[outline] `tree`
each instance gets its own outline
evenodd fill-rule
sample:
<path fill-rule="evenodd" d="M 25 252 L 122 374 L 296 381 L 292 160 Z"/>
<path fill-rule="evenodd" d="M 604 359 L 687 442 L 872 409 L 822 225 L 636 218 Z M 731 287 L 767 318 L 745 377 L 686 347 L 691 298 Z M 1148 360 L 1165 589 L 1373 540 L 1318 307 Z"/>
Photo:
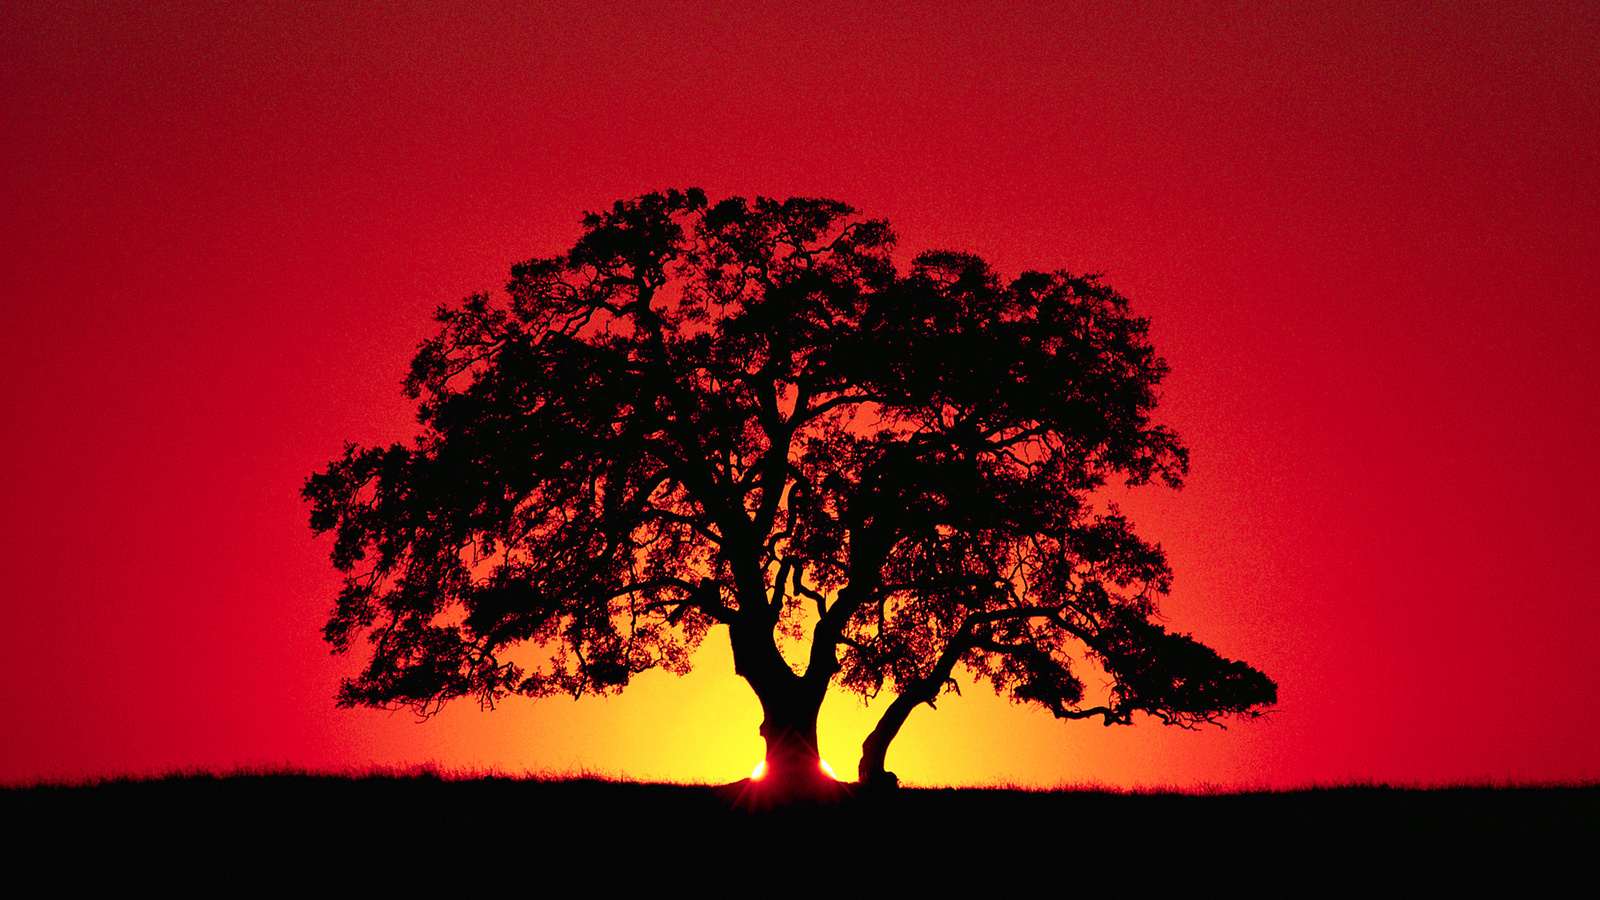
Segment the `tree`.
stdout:
<path fill-rule="evenodd" d="M 958 665 L 1012 698 L 1066 717 L 1129 724 L 1137 712 L 1189 728 L 1230 714 L 1254 716 L 1277 698 L 1271 679 L 1151 620 L 1173 577 L 1162 552 L 1101 498 L 1110 480 L 1180 487 L 1188 455 L 1175 433 L 1150 421 L 1166 368 L 1126 299 L 1091 275 L 1027 272 L 1006 284 L 977 256 L 926 252 L 899 274 L 889 226 L 830 199 L 729 199 L 710 206 L 701 190 L 649 194 L 583 218 L 583 234 L 568 253 L 514 265 L 503 298 L 480 293 L 437 311 L 440 333 L 420 346 L 404 385 L 424 430 L 411 446 L 354 447 L 304 485 L 314 533 L 334 532 L 333 563 L 346 577 L 324 635 L 342 653 L 365 634 L 373 651 L 364 671 L 341 686 L 340 705 L 408 706 L 426 717 L 451 698 L 618 692 L 648 668 L 688 671 L 691 653 L 714 627 L 726 626 L 737 670 L 762 702 L 768 781 L 795 786 L 817 776 L 817 713 L 829 686 L 893 698 L 863 746 L 862 783 L 886 782 L 885 752 L 911 710 L 953 688 Z M 1073 653 L 1095 660 L 1112 682 L 1108 699 L 1088 706 Z M 790 665 L 781 648 L 810 632 L 803 665 Z"/>

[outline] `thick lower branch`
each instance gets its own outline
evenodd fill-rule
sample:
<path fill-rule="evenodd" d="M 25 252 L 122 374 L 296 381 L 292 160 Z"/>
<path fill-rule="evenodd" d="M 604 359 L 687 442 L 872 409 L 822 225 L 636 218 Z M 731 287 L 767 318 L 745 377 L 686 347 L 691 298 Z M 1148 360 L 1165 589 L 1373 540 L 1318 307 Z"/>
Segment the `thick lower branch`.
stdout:
<path fill-rule="evenodd" d="M 866 785 L 886 778 L 885 761 L 887 750 L 910 714 L 919 704 L 932 702 L 951 677 L 954 667 L 964 653 L 973 646 L 973 629 L 976 623 L 971 616 L 947 646 L 940 658 L 928 675 L 912 684 L 894 699 L 862 746 L 862 756 L 858 766 L 858 776 L 861 784 Z"/>
<path fill-rule="evenodd" d="M 953 637 L 928 675 L 909 686 L 896 697 L 864 742 L 857 773 L 863 785 L 885 778 L 889 775 L 884 768 L 887 749 L 912 711 L 922 703 L 931 703 L 951 677 L 955 666 L 967 651 L 989 638 L 979 635 L 979 628 L 1007 619 L 1051 615 L 1055 610 L 1049 607 L 1027 606 L 971 613 L 967 616 L 957 634 Z"/>

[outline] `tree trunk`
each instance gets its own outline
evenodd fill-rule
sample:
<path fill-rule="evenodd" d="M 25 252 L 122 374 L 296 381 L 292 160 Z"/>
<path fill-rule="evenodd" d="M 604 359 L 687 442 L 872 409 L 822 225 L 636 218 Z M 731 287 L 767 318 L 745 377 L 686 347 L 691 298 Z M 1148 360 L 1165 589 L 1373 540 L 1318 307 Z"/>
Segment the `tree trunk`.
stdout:
<path fill-rule="evenodd" d="M 761 696 L 764 718 L 760 731 L 766 743 L 763 777 L 774 781 L 809 780 L 821 771 L 817 735 L 817 721 L 821 698 L 804 697 L 798 690 L 781 691 L 779 697 Z"/>
<path fill-rule="evenodd" d="M 759 730 L 767 745 L 761 777 L 751 786 L 763 795 L 762 804 L 782 804 L 798 800 L 836 798 L 839 788 L 837 781 L 822 770 L 817 737 L 817 717 L 828 686 L 825 680 L 807 679 L 795 674 L 778 652 L 769 633 L 736 627 L 732 628 L 736 671 L 748 682 L 762 704 L 764 719 Z"/>

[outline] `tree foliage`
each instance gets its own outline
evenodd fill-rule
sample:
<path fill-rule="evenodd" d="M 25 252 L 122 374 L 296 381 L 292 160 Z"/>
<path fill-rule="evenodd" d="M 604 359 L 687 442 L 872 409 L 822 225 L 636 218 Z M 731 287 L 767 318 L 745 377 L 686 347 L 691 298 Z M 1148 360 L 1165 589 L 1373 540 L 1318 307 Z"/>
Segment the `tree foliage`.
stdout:
<path fill-rule="evenodd" d="M 1181 726 L 1258 712 L 1277 697 L 1269 678 L 1151 620 L 1173 577 L 1162 552 L 1098 497 L 1109 483 L 1182 485 L 1188 454 L 1176 434 L 1150 420 L 1166 368 L 1125 298 L 1094 276 L 1029 271 L 1008 282 L 970 253 L 925 252 L 899 273 L 889 226 L 830 199 L 729 199 L 711 206 L 699 190 L 650 194 L 583 218 L 584 233 L 568 253 L 514 265 L 503 296 L 476 295 L 438 310 L 439 334 L 420 346 L 405 384 L 423 430 L 413 443 L 346 451 L 304 486 L 314 532 L 334 532 L 333 564 L 347 576 L 324 635 L 342 653 L 364 635 L 373 647 L 367 669 L 341 687 L 341 705 L 408 706 L 426 715 L 451 698 L 615 692 L 647 668 L 686 672 L 692 652 L 714 626 L 727 625 L 737 668 L 763 702 L 769 759 L 815 757 L 815 712 L 829 686 L 894 698 L 864 748 L 863 777 L 882 773 L 883 752 L 909 711 L 950 687 L 960 666 L 1004 694 L 1061 716 L 1127 724 L 1138 711 Z M 1091 657 L 1113 681 L 1107 698 L 1088 706 L 1075 661 Z M 804 665 L 788 663 L 779 644 L 810 637 Z"/>

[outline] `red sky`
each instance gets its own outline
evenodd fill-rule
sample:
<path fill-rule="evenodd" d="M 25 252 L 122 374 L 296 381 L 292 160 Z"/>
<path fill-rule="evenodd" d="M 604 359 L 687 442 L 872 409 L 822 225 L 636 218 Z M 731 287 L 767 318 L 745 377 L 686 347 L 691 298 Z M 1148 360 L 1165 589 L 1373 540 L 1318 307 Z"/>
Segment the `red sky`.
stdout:
<path fill-rule="evenodd" d="M 330 657 L 318 635 L 338 582 L 297 491 L 348 440 L 389 443 L 415 432 L 398 382 L 435 305 L 502 284 L 511 263 L 569 247 L 582 212 L 653 189 L 699 185 L 711 195 L 833 196 L 894 223 L 906 254 L 937 247 L 978 251 L 1008 275 L 1029 267 L 1098 270 L 1153 320 L 1154 343 L 1173 368 L 1160 415 L 1194 451 L 1188 488 L 1123 503 L 1177 570 L 1166 623 L 1274 676 L 1282 702 L 1270 720 L 1203 732 L 1058 722 L 975 689 L 914 714 L 888 761 L 910 783 L 1290 785 L 1316 781 L 1600 778 L 1599 531 L 1600 337 L 1600 7 L 1589 4 L 1017 4 L 1002 14 L 986 4 L 421 4 L 15 4 L 0 6 L 0 424 L 0 690 L 7 699 L 0 781 L 254 763 L 329 766 L 419 763 L 725 781 L 746 775 L 760 755 L 757 706 L 715 635 L 688 679 L 649 674 L 619 699 L 458 706 L 423 726 L 407 715 L 333 709 L 336 681 L 355 661 Z M 824 706 L 823 757 L 852 770 L 870 718 L 842 694 Z"/>

